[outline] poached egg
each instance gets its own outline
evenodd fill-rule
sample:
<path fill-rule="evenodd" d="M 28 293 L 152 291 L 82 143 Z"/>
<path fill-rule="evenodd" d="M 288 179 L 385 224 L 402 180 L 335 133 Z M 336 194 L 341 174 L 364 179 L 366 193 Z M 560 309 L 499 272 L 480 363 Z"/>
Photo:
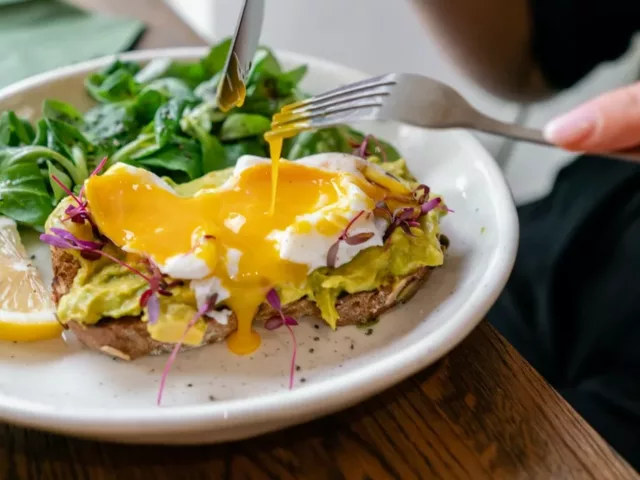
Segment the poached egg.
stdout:
<path fill-rule="evenodd" d="M 103 174 L 86 180 L 85 190 L 89 208 L 100 232 L 125 251 L 149 257 L 163 273 L 177 279 L 189 280 L 200 307 L 213 293 L 237 316 L 238 328 L 228 339 L 229 349 L 238 354 L 252 353 L 260 344 L 260 338 L 252 328 L 252 319 L 271 288 L 282 285 L 303 286 L 311 271 L 327 265 L 327 254 L 348 226 L 351 236 L 365 231 L 371 235 L 367 241 L 354 246 L 340 241 L 335 266 L 347 263 L 364 248 L 381 245 L 388 222 L 373 215 L 374 205 L 388 194 L 388 190 L 369 180 L 362 172 L 373 166 L 359 157 L 336 152 L 311 156 L 294 162 L 280 160 L 278 168 L 277 193 L 272 188 L 272 161 L 265 158 L 246 156 L 240 158 L 230 179 L 218 188 L 203 189 L 192 196 L 181 196 L 168 184 L 151 172 L 124 164 L 116 164 Z M 227 321 L 227 316 L 214 311 L 210 316 L 222 323 Z"/>

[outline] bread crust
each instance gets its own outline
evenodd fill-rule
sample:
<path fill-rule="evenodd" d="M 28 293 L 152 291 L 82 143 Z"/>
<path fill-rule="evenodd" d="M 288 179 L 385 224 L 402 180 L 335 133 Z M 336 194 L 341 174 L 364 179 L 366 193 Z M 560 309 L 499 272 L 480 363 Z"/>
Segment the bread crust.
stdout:
<path fill-rule="evenodd" d="M 81 342 L 91 349 L 126 360 L 132 360 L 148 355 L 155 355 L 168 353 L 174 348 L 174 344 L 158 342 L 151 337 L 140 317 L 127 316 L 118 319 L 104 318 L 94 325 L 85 325 L 77 321 L 71 321 L 67 324 Z M 336 307 L 339 315 L 338 326 L 342 326 L 368 323 L 398 304 L 408 301 L 428 278 L 433 268 L 423 267 L 413 273 L 397 280 L 394 284 L 386 285 L 377 290 L 345 295 L 337 300 Z M 54 277 L 52 287 L 53 300 L 57 305 L 62 297 L 69 292 L 81 263 L 66 251 L 52 247 L 52 261 Z M 237 328 L 237 318 L 231 314 L 227 325 L 222 325 L 211 319 L 206 319 L 206 329 L 201 346 L 221 341 Z M 307 316 L 320 317 L 320 310 L 311 300 L 304 298 L 283 306 L 284 315 L 300 318 Z M 256 323 L 262 325 L 277 313 L 265 302 L 260 307 L 254 319 Z M 189 349 L 195 347 L 186 346 L 182 349 Z"/>

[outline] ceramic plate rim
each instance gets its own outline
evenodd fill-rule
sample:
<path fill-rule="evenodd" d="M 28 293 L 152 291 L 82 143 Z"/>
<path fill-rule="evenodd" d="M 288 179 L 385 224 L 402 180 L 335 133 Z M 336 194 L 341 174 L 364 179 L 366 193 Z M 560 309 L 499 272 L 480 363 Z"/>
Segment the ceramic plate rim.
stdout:
<path fill-rule="evenodd" d="M 236 399 L 198 405 L 159 408 L 151 404 L 147 410 L 131 407 L 114 410 L 78 406 L 62 407 L 22 400 L 0 392 L 0 417 L 10 422 L 47 429 L 90 434 L 125 433 L 159 433 L 175 431 L 211 430 L 217 427 L 229 428 L 261 421 L 268 422 L 283 421 L 312 415 L 319 410 L 327 412 L 355 403 L 397 383 L 424 368 L 443 356 L 459 343 L 478 325 L 504 287 L 512 269 L 519 238 L 518 220 L 511 193 L 497 164 L 475 137 L 465 132 L 455 132 L 456 138 L 462 148 L 479 161 L 484 174 L 492 189 L 492 203 L 498 218 L 499 240 L 490 265 L 483 279 L 485 288 L 475 290 L 468 300 L 446 324 L 430 335 L 400 351 L 385 356 L 368 365 L 297 390 L 277 392 L 246 399 Z M 208 47 L 178 48 L 144 50 L 108 56 L 60 68 L 28 78 L 0 90 L 0 98 L 12 96 L 29 88 L 100 67 L 117 58 L 126 60 L 145 61 L 155 58 L 188 58 L 202 56 Z M 307 63 L 340 72 L 339 76 L 352 78 L 353 81 L 367 77 L 365 73 L 316 57 L 274 49 L 277 56 L 296 63 Z"/>

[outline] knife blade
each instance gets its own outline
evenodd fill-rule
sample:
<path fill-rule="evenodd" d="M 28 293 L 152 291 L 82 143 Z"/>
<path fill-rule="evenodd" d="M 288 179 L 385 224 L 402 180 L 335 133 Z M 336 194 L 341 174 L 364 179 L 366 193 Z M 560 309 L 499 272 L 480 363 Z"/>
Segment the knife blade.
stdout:
<path fill-rule="evenodd" d="M 220 110 L 225 112 L 236 106 L 242 106 L 246 93 L 245 82 L 259 43 L 264 14 L 264 0 L 245 0 L 242 8 L 223 71 L 217 90 L 217 103 Z"/>

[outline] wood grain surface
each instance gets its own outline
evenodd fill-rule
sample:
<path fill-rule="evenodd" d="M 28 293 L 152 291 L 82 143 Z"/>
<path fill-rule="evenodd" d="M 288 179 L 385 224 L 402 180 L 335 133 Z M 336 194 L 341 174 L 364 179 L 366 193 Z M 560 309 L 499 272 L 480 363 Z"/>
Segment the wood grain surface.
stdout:
<path fill-rule="evenodd" d="M 640 478 L 513 349 L 508 343 L 484 322 L 458 347 L 438 364 L 372 399 L 341 413 L 303 425 L 243 442 L 197 447 L 160 447 L 126 446 L 78 440 L 0 424 L 0 479 L 206 479 L 459 479 L 509 478 L 570 479 L 623 479 Z M 139 47 L 194 45 L 203 43 L 164 4 L 153 0 L 75 0 L 78 4 L 142 19 L 151 26 L 140 42 Z"/>

